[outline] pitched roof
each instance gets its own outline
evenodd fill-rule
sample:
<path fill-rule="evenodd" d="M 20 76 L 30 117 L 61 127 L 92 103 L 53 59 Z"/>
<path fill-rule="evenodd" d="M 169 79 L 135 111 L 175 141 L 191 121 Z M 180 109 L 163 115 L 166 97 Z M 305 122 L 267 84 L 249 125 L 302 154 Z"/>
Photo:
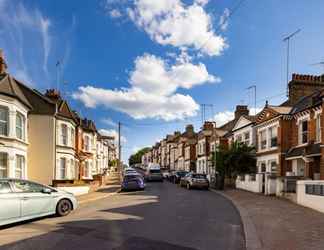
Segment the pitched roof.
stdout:
<path fill-rule="evenodd" d="M 93 121 L 85 118 L 86 119 L 82 119 L 81 124 L 83 130 L 92 132 L 96 133 L 97 131 L 95 124 Z"/>
<path fill-rule="evenodd" d="M 317 90 L 315 91 L 311 94 L 307 96 L 305 96 L 299 99 L 299 100 L 293 107 L 291 111 L 291 114 L 293 114 L 297 113 L 314 106 L 318 105 L 322 103 L 322 98 L 324 95 L 324 89 L 320 89 L 322 90 Z"/>
<path fill-rule="evenodd" d="M 12 97 L 17 99 L 29 108 L 30 108 L 31 110 L 32 106 L 22 91 L 20 86 L 22 85 L 14 78 L 9 75 L 10 74 L 5 73 L 0 75 L 0 93 L 4 95 Z"/>
<path fill-rule="evenodd" d="M 285 157 L 286 159 L 305 156 L 306 157 L 310 157 L 316 155 L 320 155 L 320 150 L 321 152 L 320 145 L 321 144 L 308 144 L 308 145 L 301 147 L 296 147 L 290 148 L 287 152 Z"/>
<path fill-rule="evenodd" d="M 268 107 L 272 109 L 276 112 L 280 114 L 289 114 L 292 109 L 292 107 L 290 106 L 279 106 L 269 105 Z"/>

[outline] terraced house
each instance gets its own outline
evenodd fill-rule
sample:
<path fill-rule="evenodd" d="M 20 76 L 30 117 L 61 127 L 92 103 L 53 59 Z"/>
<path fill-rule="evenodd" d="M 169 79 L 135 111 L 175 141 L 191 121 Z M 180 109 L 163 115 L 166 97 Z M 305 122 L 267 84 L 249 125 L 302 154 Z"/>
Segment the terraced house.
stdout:
<path fill-rule="evenodd" d="M 9 177 L 24 178 L 28 178 L 28 159 L 27 154 L 29 142 L 28 129 L 27 131 L 28 123 L 28 113 L 33 107 L 23 93 L 21 89 L 21 83 L 5 71 L 7 67 L 2 54 L 0 50 L 0 178 Z"/>

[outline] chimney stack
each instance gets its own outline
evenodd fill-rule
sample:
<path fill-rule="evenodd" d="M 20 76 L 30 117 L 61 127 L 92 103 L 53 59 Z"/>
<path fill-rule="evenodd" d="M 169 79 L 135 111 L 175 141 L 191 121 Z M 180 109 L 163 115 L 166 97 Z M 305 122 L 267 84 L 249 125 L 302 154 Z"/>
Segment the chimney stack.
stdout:
<path fill-rule="evenodd" d="M 46 90 L 45 96 L 49 98 L 54 101 L 58 101 L 61 97 L 60 96 L 60 92 L 54 89 L 50 89 Z"/>
<path fill-rule="evenodd" d="M 204 125 L 203 126 L 203 130 L 211 130 L 215 127 L 214 126 L 213 122 L 209 121 L 205 121 Z"/>
<path fill-rule="evenodd" d="M 186 132 L 189 133 L 193 133 L 194 132 L 194 128 L 192 124 L 190 124 L 186 126 Z"/>
<path fill-rule="evenodd" d="M 4 50 L 0 49 L 0 74 L 2 74 L 6 73 L 7 65 L 5 61 L 4 54 L 3 55 L 3 51 Z"/>
<path fill-rule="evenodd" d="M 235 115 L 235 119 L 237 119 L 242 116 L 245 115 L 249 115 L 249 110 L 247 105 L 238 105 L 236 106 Z"/>

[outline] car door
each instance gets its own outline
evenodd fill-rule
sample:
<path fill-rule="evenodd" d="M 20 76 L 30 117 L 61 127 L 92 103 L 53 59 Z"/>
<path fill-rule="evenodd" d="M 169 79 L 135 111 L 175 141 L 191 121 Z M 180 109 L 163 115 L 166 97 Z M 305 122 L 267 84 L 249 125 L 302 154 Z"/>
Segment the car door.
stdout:
<path fill-rule="evenodd" d="M 0 225 L 9 224 L 7 223 L 12 223 L 19 220 L 21 217 L 21 201 L 19 195 L 13 192 L 9 182 L 10 181 L 0 180 Z"/>
<path fill-rule="evenodd" d="M 55 211 L 54 205 L 55 197 L 51 194 L 43 193 L 44 186 L 36 183 L 24 180 L 16 180 L 12 182 L 14 187 L 14 191 L 19 194 L 22 202 L 21 205 L 21 217 L 34 217 L 41 216 L 45 214 L 54 213 Z"/>

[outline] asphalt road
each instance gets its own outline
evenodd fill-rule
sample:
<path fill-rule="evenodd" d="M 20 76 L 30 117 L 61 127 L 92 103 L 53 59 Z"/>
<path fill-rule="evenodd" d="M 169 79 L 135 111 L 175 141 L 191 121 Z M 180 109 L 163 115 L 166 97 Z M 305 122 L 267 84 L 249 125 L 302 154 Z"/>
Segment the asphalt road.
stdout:
<path fill-rule="evenodd" d="M 244 249 L 244 238 L 241 220 L 237 211 L 233 205 L 223 197 L 212 192 L 200 190 L 187 190 L 167 182 L 162 183 L 148 183 L 146 191 L 123 193 L 100 200 L 81 205 L 78 209 L 70 215 L 62 218 L 52 217 L 21 224 L 0 230 L 0 249 L 29 250 L 98 249 L 133 250 L 162 250 L 207 249 L 237 250 Z"/>

